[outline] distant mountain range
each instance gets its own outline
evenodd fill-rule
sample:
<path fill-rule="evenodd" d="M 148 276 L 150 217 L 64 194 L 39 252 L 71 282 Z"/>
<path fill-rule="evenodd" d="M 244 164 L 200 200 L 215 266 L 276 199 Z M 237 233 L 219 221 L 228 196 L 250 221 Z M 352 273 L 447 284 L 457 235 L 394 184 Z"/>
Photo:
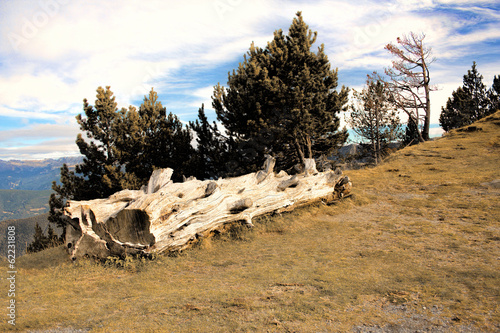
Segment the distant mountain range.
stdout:
<path fill-rule="evenodd" d="M 0 221 L 11 219 L 21 219 L 47 213 L 49 209 L 48 201 L 51 193 L 51 186 L 53 181 L 58 181 L 60 177 L 60 169 L 65 162 L 71 168 L 82 161 L 82 157 L 66 157 L 68 158 L 37 160 L 0 160 Z"/>
<path fill-rule="evenodd" d="M 59 181 L 60 169 L 64 163 L 71 167 L 81 162 L 83 157 L 64 157 L 66 158 L 55 159 L 33 160 L 0 160 L 0 189 L 21 190 L 50 190 L 53 181 Z"/>
<path fill-rule="evenodd" d="M 49 199 L 52 192 L 51 190 L 36 191 L 31 190 L 6 190 L 0 189 L 0 221 L 8 219 L 20 219 L 46 213 L 49 211 Z"/>

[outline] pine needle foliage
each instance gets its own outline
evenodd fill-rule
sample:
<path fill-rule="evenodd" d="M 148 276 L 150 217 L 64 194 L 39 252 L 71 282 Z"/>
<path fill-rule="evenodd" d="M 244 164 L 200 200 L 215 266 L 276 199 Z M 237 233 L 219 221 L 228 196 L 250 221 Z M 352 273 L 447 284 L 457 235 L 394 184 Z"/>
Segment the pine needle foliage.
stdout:
<path fill-rule="evenodd" d="M 196 151 L 190 164 L 194 167 L 194 176 L 200 179 L 215 179 L 226 174 L 229 170 L 226 169 L 225 158 L 227 154 L 227 147 L 226 138 L 221 134 L 215 121 L 212 123 L 209 122 L 204 109 L 203 103 L 198 112 L 198 120 L 189 123 L 189 128 L 196 134 Z"/>
<path fill-rule="evenodd" d="M 463 86 L 457 88 L 448 99 L 445 107 L 442 107 L 439 122 L 443 129 L 448 132 L 448 131 L 471 124 L 495 112 L 499 107 L 499 102 L 500 82 L 499 78 L 495 76 L 491 89 L 487 90 L 482 80 L 483 76 L 478 72 L 476 63 L 474 60 L 472 67 L 463 78 Z"/>
<path fill-rule="evenodd" d="M 236 173 L 250 172 L 259 167 L 266 153 L 277 157 L 277 169 L 284 169 L 298 163 L 304 163 L 304 159 L 330 154 L 343 144 L 348 136 L 346 130 L 339 130 L 339 113 L 345 110 L 348 97 L 348 89 L 344 86 L 337 92 L 338 80 L 338 70 L 330 68 L 330 63 L 324 51 L 324 45 L 319 46 L 316 52 L 311 51 L 317 36 L 304 21 L 300 12 L 298 12 L 286 36 L 282 30 L 275 31 L 273 40 L 269 42 L 265 48 L 258 47 L 253 43 L 238 68 L 228 75 L 228 88 L 219 85 L 215 86 L 213 97 L 213 106 L 219 119 L 227 131 L 229 148 Z"/>
<path fill-rule="evenodd" d="M 347 119 L 348 124 L 352 127 L 354 132 L 362 138 L 364 143 L 367 143 L 375 164 L 380 162 L 389 142 L 398 140 L 402 135 L 402 131 L 399 117 L 396 110 L 390 102 L 388 93 L 387 93 L 385 84 L 381 81 L 376 81 L 368 79 L 365 88 L 360 92 L 354 91 L 354 97 L 353 102 L 350 107 L 351 111 L 350 115 Z"/>
<path fill-rule="evenodd" d="M 47 234 L 46 236 L 38 223 L 36 223 L 34 228 L 35 232 L 33 237 L 33 241 L 27 246 L 27 252 L 32 253 L 39 252 L 48 248 L 56 247 L 62 244 L 62 240 L 58 236 L 50 224 L 48 225 Z"/>
<path fill-rule="evenodd" d="M 170 167 L 175 170 L 173 179 L 182 179 L 183 175 L 193 173 L 190 161 L 194 153 L 191 143 L 192 137 L 190 132 L 175 115 L 166 113 L 166 109 L 158 99 L 157 93 L 153 90 L 146 96 L 138 109 L 133 106 L 119 110 L 110 87 L 98 87 L 94 105 L 90 105 L 86 98 L 83 103 L 84 116 L 80 114 L 76 118 L 81 130 L 86 136 L 79 134 L 76 140 L 80 153 L 84 156 L 83 163 L 76 165 L 75 170 L 70 170 L 67 165 L 62 165 L 60 183 L 53 182 L 52 188 L 55 193 L 51 195 L 49 221 L 63 228 L 69 222 L 63 218 L 62 209 L 67 200 L 87 200 L 106 197 L 122 189 L 137 189 L 146 184 L 154 169 Z"/>

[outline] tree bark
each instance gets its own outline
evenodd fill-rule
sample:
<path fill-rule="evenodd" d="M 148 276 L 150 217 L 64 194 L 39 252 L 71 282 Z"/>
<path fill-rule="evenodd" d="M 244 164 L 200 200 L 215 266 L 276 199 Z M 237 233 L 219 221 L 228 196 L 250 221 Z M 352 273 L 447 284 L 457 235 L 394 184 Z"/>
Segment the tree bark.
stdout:
<path fill-rule="evenodd" d="M 305 165 L 305 157 L 304 152 L 301 147 L 299 141 L 297 137 L 295 137 L 294 145 L 301 164 L 301 165 Z"/>
<path fill-rule="evenodd" d="M 311 159 L 313 158 L 312 147 L 312 143 L 310 135 L 306 135 L 306 141 L 308 153 L 308 157 L 307 158 Z"/>
<path fill-rule="evenodd" d="M 421 60 L 423 83 L 425 94 L 426 102 L 425 109 L 425 113 L 424 126 L 422 132 L 422 138 L 427 142 L 430 138 L 429 134 L 430 130 L 430 118 L 431 114 L 430 95 L 430 85 L 429 87 L 430 82 L 429 71 L 426 62 L 425 51 L 422 44 L 420 44 Z"/>

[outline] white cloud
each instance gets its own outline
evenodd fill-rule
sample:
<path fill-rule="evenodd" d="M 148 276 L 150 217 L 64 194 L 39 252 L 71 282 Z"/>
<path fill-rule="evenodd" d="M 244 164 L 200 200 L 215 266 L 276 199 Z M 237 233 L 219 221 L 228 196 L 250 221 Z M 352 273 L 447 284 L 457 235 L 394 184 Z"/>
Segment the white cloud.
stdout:
<path fill-rule="evenodd" d="M 275 29 L 287 30 L 296 12 L 300 10 L 312 30 L 318 31 L 317 45 L 323 43 L 333 67 L 338 67 L 344 83 L 360 79 L 348 76 L 382 69 L 390 65 L 390 55 L 382 48 L 403 33 L 425 31 L 427 35 L 426 41 L 438 59 L 432 78 L 444 88 L 432 94 L 433 122 L 439 115 L 441 104 L 461 82 L 464 72 L 442 70 L 447 61 L 475 52 L 481 52 L 476 43 L 487 41 L 497 41 L 500 37 L 497 27 L 499 12 L 480 5 L 495 1 L 416 1 L 383 1 L 365 0 L 361 2 L 337 0 L 307 1 L 263 0 L 163 1 L 159 0 L 143 1 L 124 0 L 119 3 L 102 0 L 76 1 L 58 0 L 0 1 L 0 30 L 4 36 L 0 43 L 0 115 L 16 118 L 44 119 L 75 129 L 74 115 L 82 111 L 82 99 L 86 98 L 93 104 L 96 87 L 110 85 L 119 107 L 125 107 L 147 94 L 153 86 L 159 94 L 173 93 L 183 97 L 162 102 L 168 109 L 181 110 L 186 117 L 195 119 L 198 108 L 204 103 L 207 113 L 211 112 L 211 98 L 214 82 L 197 82 L 195 75 L 202 75 L 222 64 L 239 62 L 253 40 L 258 46 L 265 47 Z M 482 24 L 479 29 L 463 15 L 432 11 L 435 7 L 454 7 L 464 13 L 473 13 Z M 488 87 L 498 66 L 497 60 L 480 67 Z M 74 143 L 74 135 L 67 133 L 69 140 Z"/>
<path fill-rule="evenodd" d="M 71 108 L 64 112 L 37 112 L 21 110 L 14 109 L 3 106 L 0 105 L 0 116 L 4 117 L 15 118 L 19 119 L 22 123 L 29 124 L 31 120 L 35 120 L 38 122 L 43 121 L 47 121 L 48 124 L 55 123 L 64 126 L 76 126 L 76 123 L 74 113 Z"/>
<path fill-rule="evenodd" d="M 19 160 L 32 159 L 37 159 L 56 158 L 80 155 L 73 140 L 69 138 L 64 139 L 48 140 L 39 143 L 22 146 L 10 147 L 0 147 L 0 159 L 4 160 L 21 159 Z"/>
<path fill-rule="evenodd" d="M 17 34 L 25 40 L 16 48 L 5 43 L 0 49 L 2 53 L 18 59 L 11 62 L 11 75 L 4 76 L 0 81 L 0 95 L 1 100 L 12 107 L 40 112 L 44 110 L 58 110 L 85 97 L 91 101 L 97 86 L 111 85 L 120 105 L 126 105 L 148 92 L 153 85 L 160 85 L 159 81 L 167 81 L 172 78 L 170 73 L 183 67 L 195 64 L 199 66 L 227 61 L 244 52 L 255 37 L 256 25 L 260 20 L 259 11 L 265 12 L 267 3 L 263 1 L 246 2 L 240 1 L 187 1 L 179 2 L 152 1 L 146 2 L 122 1 L 119 6 L 111 2 L 99 1 L 73 2 L 66 4 L 58 0 L 47 0 L 59 5 L 52 15 L 47 14 L 43 0 L 37 3 L 33 1 L 7 7 L 16 19 L 9 19 L 10 26 L 0 24 L 1 28 L 9 34 Z M 40 13 L 48 18 L 46 23 L 37 24 Z M 30 4 L 25 14 L 20 10 Z M 30 34 L 29 26 L 36 26 Z"/>
<path fill-rule="evenodd" d="M 3 142 L 0 146 L 0 159 L 38 159 L 80 155 L 75 142 L 76 137 L 79 132 L 79 127 L 75 124 L 35 124 L 22 128 L 0 131 L 0 142 Z"/>
<path fill-rule="evenodd" d="M 498 25 L 490 24 L 484 29 L 479 30 L 475 31 L 465 34 L 456 34 L 450 35 L 447 39 L 443 41 L 444 45 L 448 47 L 457 46 L 466 46 L 490 40 L 495 40 L 500 38 L 500 30 L 498 29 Z"/>
<path fill-rule="evenodd" d="M 210 108 L 212 102 L 211 98 L 213 94 L 214 90 L 214 86 L 207 86 L 195 90 L 190 93 L 195 97 L 196 97 L 196 101 L 190 104 L 191 106 L 196 107 L 200 107 L 202 103 L 205 105 L 205 108 Z"/>
<path fill-rule="evenodd" d="M 38 124 L 36 125 L 29 125 L 28 127 L 8 130 L 0 131 L 0 141 L 6 142 L 7 141 L 14 141 L 40 139 L 42 140 L 48 137 L 59 137 L 63 138 L 72 136 L 74 140 L 79 132 L 78 125 L 44 124 Z"/>
<path fill-rule="evenodd" d="M 471 4 L 469 5 L 486 4 L 495 4 L 498 2 L 495 0 L 435 0 L 436 3 L 440 3 L 450 5 L 466 5 Z"/>

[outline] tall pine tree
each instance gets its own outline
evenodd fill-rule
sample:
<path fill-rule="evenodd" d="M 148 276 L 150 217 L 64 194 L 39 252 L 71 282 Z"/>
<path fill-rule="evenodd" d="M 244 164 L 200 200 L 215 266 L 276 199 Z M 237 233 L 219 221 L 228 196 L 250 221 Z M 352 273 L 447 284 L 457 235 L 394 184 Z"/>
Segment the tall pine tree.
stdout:
<path fill-rule="evenodd" d="M 181 180 L 184 175 L 190 175 L 194 172 L 189 162 L 193 156 L 192 137 L 189 131 L 174 114 L 166 114 L 166 110 L 158 100 L 157 93 L 152 90 L 138 109 L 132 106 L 127 109 L 118 110 L 113 94 L 109 88 L 98 87 L 94 107 L 85 99 L 83 103 L 85 116 L 78 115 L 77 120 L 82 131 L 86 133 L 86 139 L 79 133 L 76 142 L 83 157 L 83 163 L 76 165 L 74 172 L 65 164 L 61 169 L 60 183 L 53 182 L 52 187 L 55 193 L 51 195 L 49 202 L 50 209 L 49 221 L 63 228 L 67 223 L 62 216 L 62 208 L 67 200 L 87 200 L 106 197 L 117 191 L 124 189 L 137 189 L 146 184 L 154 169 L 171 167 L 175 170 L 174 177 Z"/>
<path fill-rule="evenodd" d="M 62 209 L 66 200 L 85 200 L 106 197 L 115 192 L 122 189 L 120 182 L 119 175 L 115 170 L 120 167 L 116 154 L 116 132 L 117 126 L 122 120 L 123 113 L 117 112 L 117 104 L 109 86 L 105 88 L 98 87 L 94 106 L 90 105 L 85 98 L 83 102 L 84 118 L 80 113 L 76 118 L 81 130 L 86 133 L 86 139 L 79 133 L 77 137 L 76 142 L 81 154 L 84 156 L 83 163 L 76 165 L 75 171 L 71 171 L 65 163 L 61 169 L 60 185 L 53 181 L 52 187 L 54 191 L 49 200 L 49 221 L 56 224 L 60 227 L 65 228 L 66 222 L 62 217 Z"/>
<path fill-rule="evenodd" d="M 126 172 L 123 177 L 122 188 L 137 189 L 146 184 L 154 169 L 170 167 L 174 169 L 173 179 L 182 179 L 182 175 L 191 175 L 194 171 L 190 166 L 189 162 L 194 151 L 191 145 L 192 136 L 189 131 L 176 116 L 170 113 L 167 115 L 166 109 L 159 100 L 156 92 L 152 89 L 147 97 L 145 96 L 141 105 L 138 110 L 131 106 L 128 111 L 123 110 L 124 115 L 118 131 L 120 138 L 117 145 L 117 152 L 120 156 L 120 164 L 125 167 Z"/>
<path fill-rule="evenodd" d="M 213 98 L 213 106 L 229 137 L 229 150 L 235 152 L 236 161 L 242 172 L 251 171 L 261 164 L 265 153 L 276 156 L 278 168 L 286 168 L 297 163 L 304 163 L 305 158 L 312 158 L 331 153 L 346 141 L 347 131 L 339 131 L 339 113 L 345 109 L 348 97 L 348 89 L 344 87 L 337 93 L 337 70 L 332 70 L 322 44 L 314 53 L 311 49 L 316 40 L 317 33 L 311 31 L 304 21 L 299 11 L 288 31 L 288 35 L 284 35 L 281 30 L 275 31 L 273 40 L 263 49 L 252 44 L 243 61 L 228 77 L 228 88 L 226 89 L 219 84 L 215 88 Z M 245 167 L 241 168 L 242 162 Z"/>
<path fill-rule="evenodd" d="M 82 135 L 78 133 L 76 143 L 84 157 L 83 163 L 76 166 L 75 170 L 77 174 L 81 174 L 82 187 L 79 190 L 79 199 L 89 199 L 97 197 L 106 197 L 115 192 L 121 189 L 120 181 L 112 171 L 113 167 L 119 162 L 116 156 L 116 126 L 121 120 L 121 113 L 117 112 L 117 104 L 109 86 L 105 89 L 98 87 L 94 106 L 90 105 L 86 99 L 84 99 L 84 111 L 86 118 L 79 114 L 76 118 L 81 130 L 86 133 L 87 140 L 83 139 Z"/>
<path fill-rule="evenodd" d="M 204 107 L 203 103 L 198 112 L 198 119 L 194 122 L 190 122 L 189 126 L 196 135 L 196 151 L 191 162 L 196 169 L 195 176 L 200 179 L 214 179 L 220 176 L 225 176 L 227 171 L 225 168 L 225 160 L 227 153 L 227 145 L 224 138 L 219 131 L 215 121 L 211 125 L 204 111 Z"/>
<path fill-rule="evenodd" d="M 440 124 L 445 131 L 468 125 L 478 120 L 491 113 L 491 103 L 490 99 L 491 93 L 489 94 L 485 86 L 482 81 L 483 77 L 477 70 L 476 63 L 474 61 L 472 67 L 463 78 L 463 86 L 454 91 L 448 100 L 440 115 Z"/>
<path fill-rule="evenodd" d="M 495 113 L 498 110 L 500 110 L 500 74 L 499 76 L 495 75 L 494 77 L 492 86 L 488 92 L 488 96 L 490 101 L 490 107 L 489 114 Z"/>
<path fill-rule="evenodd" d="M 360 92 L 354 91 L 354 103 L 350 106 L 351 111 L 350 116 L 347 121 L 355 133 L 359 135 L 365 142 L 368 141 L 370 150 L 372 154 L 375 164 L 378 164 L 386 151 L 388 143 L 396 140 L 400 138 L 402 134 L 399 116 L 389 100 L 385 85 L 381 80 L 375 81 L 368 79 L 366 87 Z"/>
<path fill-rule="evenodd" d="M 453 91 L 451 97 L 447 101 L 445 107 L 442 107 L 442 111 L 440 115 L 439 121 L 441 126 L 444 130 L 448 132 L 452 129 L 461 127 L 472 123 L 470 112 L 472 110 L 473 106 L 470 95 L 461 87 L 456 89 L 458 90 Z"/>
<path fill-rule="evenodd" d="M 474 122 L 482 118 L 488 114 L 489 102 L 486 87 L 482 81 L 483 77 L 477 70 L 476 66 L 476 62 L 474 60 L 472 67 L 464 77 L 463 82 L 463 89 L 466 95 L 470 97 L 468 109 L 464 110 L 467 115 L 469 116 L 470 122 Z"/>

